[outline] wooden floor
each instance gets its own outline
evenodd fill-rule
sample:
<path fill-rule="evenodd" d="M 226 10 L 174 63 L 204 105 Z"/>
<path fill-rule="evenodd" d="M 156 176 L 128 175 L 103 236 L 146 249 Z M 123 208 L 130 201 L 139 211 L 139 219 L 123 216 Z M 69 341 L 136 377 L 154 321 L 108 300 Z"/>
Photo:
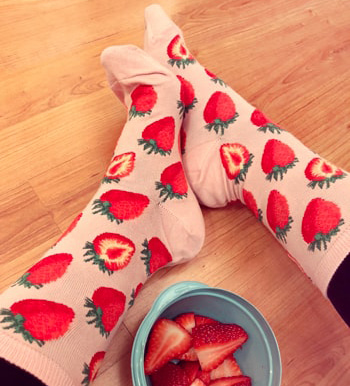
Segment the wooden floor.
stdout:
<path fill-rule="evenodd" d="M 109 45 L 130 43 L 143 46 L 143 9 L 150 2 L 143 0 L 29 0 L 25 1 L 1 0 L 0 5 L 0 241 L 1 291 L 16 279 L 54 243 L 60 234 L 91 198 L 99 183 L 125 121 L 124 109 L 108 88 L 99 59 L 100 52 Z M 345 169 L 350 170 L 350 1 L 342 0 L 197 0 L 160 0 L 160 4 L 184 30 L 188 46 L 198 59 L 274 120 L 290 131 L 315 151 Z M 122 325 L 94 386 L 131 386 L 129 362 L 132 341 L 139 324 L 158 293 L 170 284 L 183 280 L 196 280 L 236 292 L 256 305 L 266 317 L 275 332 L 282 354 L 284 386 L 350 386 L 350 338 L 348 329 L 329 303 L 288 258 L 284 251 L 269 233 L 243 206 L 216 210 L 204 209 L 207 234 L 205 246 L 197 258 L 189 264 L 158 272 L 147 284 Z"/>

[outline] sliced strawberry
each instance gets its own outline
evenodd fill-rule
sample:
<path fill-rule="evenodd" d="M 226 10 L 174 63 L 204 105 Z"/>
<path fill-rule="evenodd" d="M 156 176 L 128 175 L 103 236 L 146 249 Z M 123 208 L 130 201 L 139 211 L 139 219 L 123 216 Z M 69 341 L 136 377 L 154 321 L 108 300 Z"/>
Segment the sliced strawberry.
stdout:
<path fill-rule="evenodd" d="M 210 372 L 210 376 L 211 380 L 226 377 L 238 376 L 242 375 L 242 372 L 234 357 L 231 355 L 226 358 L 222 364 L 221 364 L 216 368 Z"/>
<path fill-rule="evenodd" d="M 195 348 L 202 370 L 211 371 L 222 363 L 228 355 L 232 354 L 238 348 L 243 345 L 248 338 L 247 334 L 243 329 L 243 328 L 235 324 L 227 324 L 218 323 L 214 324 L 208 324 L 195 327 L 192 332 L 193 342 L 193 347 Z"/>
<path fill-rule="evenodd" d="M 238 143 L 226 143 L 220 146 L 220 154 L 221 160 L 226 172 L 227 177 L 232 180 L 233 178 L 236 184 L 244 181 L 249 168 L 252 164 L 253 154 L 249 153 L 248 149 L 244 146 Z"/>
<path fill-rule="evenodd" d="M 133 171 L 135 162 L 135 158 L 136 156 L 134 152 L 122 153 L 124 154 L 117 155 L 113 158 L 101 183 L 109 183 L 114 182 L 119 183 L 120 179 L 129 175 Z"/>
<path fill-rule="evenodd" d="M 209 385 L 209 384 L 211 381 L 210 376 L 210 372 L 201 370 L 197 374 L 197 378 L 199 378 L 205 385 Z"/>
<path fill-rule="evenodd" d="M 188 377 L 190 382 L 193 382 L 195 379 L 199 370 L 200 366 L 198 361 L 194 362 L 185 361 L 181 361 L 180 363 L 179 361 L 179 366 L 181 366 L 185 371 Z"/>
<path fill-rule="evenodd" d="M 174 321 L 179 324 L 184 328 L 190 333 L 191 333 L 193 328 L 195 327 L 195 318 L 194 313 L 184 313 L 175 318 Z"/>
<path fill-rule="evenodd" d="M 235 377 L 226 377 L 217 379 L 213 381 L 208 385 L 210 386 L 251 386 L 251 380 L 249 377 L 245 376 L 239 376 Z"/>
<path fill-rule="evenodd" d="M 173 363 L 167 363 L 157 371 L 155 371 L 151 376 L 152 386 L 189 386 L 190 382 L 186 373 L 183 368 Z"/>
<path fill-rule="evenodd" d="M 346 173 L 341 170 L 327 161 L 317 157 L 311 160 L 307 166 L 305 170 L 305 175 L 311 182 L 307 185 L 313 189 L 317 186 L 322 189 L 324 185 L 328 189 L 331 184 L 335 182 L 339 179 L 342 179 L 346 177 Z"/>
<path fill-rule="evenodd" d="M 150 334 L 147 351 L 145 357 L 145 373 L 149 375 L 160 369 L 163 365 L 172 359 L 177 358 L 191 347 L 191 336 L 185 329 L 175 322 L 167 319 L 162 318 L 156 321 Z"/>
<path fill-rule="evenodd" d="M 169 44 L 167 48 L 167 52 L 169 57 L 168 63 L 172 66 L 176 65 L 179 68 L 185 69 L 187 65 L 195 63 L 195 59 L 194 58 L 186 47 L 184 41 L 180 35 L 176 35 Z"/>
<path fill-rule="evenodd" d="M 197 378 L 189 385 L 192 386 L 206 386 L 206 385 L 201 379 Z"/>
<path fill-rule="evenodd" d="M 180 356 L 179 359 L 186 361 L 198 361 L 197 353 L 193 347 L 190 347 L 190 349 Z"/>
<path fill-rule="evenodd" d="M 197 326 L 205 324 L 219 323 L 219 322 L 211 318 L 204 316 L 198 315 L 196 315 L 194 316 L 195 320 L 195 325 Z"/>

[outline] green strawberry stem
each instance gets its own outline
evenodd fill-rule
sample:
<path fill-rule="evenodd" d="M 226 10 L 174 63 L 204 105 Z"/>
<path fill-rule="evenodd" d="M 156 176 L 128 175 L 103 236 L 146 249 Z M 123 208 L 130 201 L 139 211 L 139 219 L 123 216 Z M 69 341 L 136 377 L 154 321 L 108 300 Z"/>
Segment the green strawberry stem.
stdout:
<path fill-rule="evenodd" d="M 329 188 L 332 182 L 333 183 L 335 182 L 339 179 L 341 179 L 345 178 L 346 174 L 347 173 L 343 173 L 343 174 L 335 176 L 328 177 L 322 180 L 318 181 L 311 181 L 307 186 L 312 188 L 313 189 L 317 186 L 322 189 L 325 184 L 327 189 L 328 188 Z"/>
<path fill-rule="evenodd" d="M 219 83 L 222 87 L 223 86 L 227 87 L 227 85 L 222 79 L 218 78 L 211 78 L 210 80 L 214 82 L 215 84 Z"/>
<path fill-rule="evenodd" d="M 279 177 L 281 181 L 283 178 L 284 174 L 286 174 L 288 170 L 294 167 L 297 162 L 299 162 L 298 158 L 295 157 L 293 161 L 291 163 L 284 166 L 275 165 L 270 173 L 267 174 L 266 179 L 271 182 L 273 177 L 275 180 L 277 182 Z"/>
<path fill-rule="evenodd" d="M 92 261 L 94 265 L 98 265 L 99 269 L 104 273 L 106 273 L 107 272 L 109 276 L 113 274 L 114 272 L 106 267 L 105 264 L 104 260 L 100 259 L 100 257 L 95 251 L 93 243 L 87 241 L 83 249 L 87 249 L 87 250 L 84 255 L 85 256 L 90 256 L 86 259 L 84 259 L 85 262 L 89 262 Z"/>
<path fill-rule="evenodd" d="M 151 252 L 148 247 L 148 242 L 146 238 L 145 240 L 142 244 L 142 245 L 144 248 L 141 252 L 144 256 L 141 257 L 141 260 L 143 260 L 146 267 L 146 272 L 147 276 L 150 276 L 150 261 L 152 256 Z"/>
<path fill-rule="evenodd" d="M 95 327 L 99 329 L 101 335 L 107 338 L 110 334 L 110 332 L 105 331 L 104 324 L 103 326 L 102 320 L 103 312 L 101 308 L 100 307 L 96 307 L 92 300 L 86 297 L 84 306 L 90 309 L 86 315 L 88 318 L 92 317 L 92 319 L 88 321 L 87 320 L 87 324 L 95 324 Z"/>
<path fill-rule="evenodd" d="M 309 250 L 313 252 L 314 252 L 316 248 L 320 251 L 322 251 L 322 246 L 325 251 L 327 249 L 327 245 L 331 240 L 332 236 L 334 236 L 341 230 L 338 228 L 344 224 L 344 220 L 340 218 L 338 225 L 334 228 L 327 234 L 325 234 L 321 232 L 317 233 L 314 237 L 314 241 L 309 244 L 308 249 Z"/>
<path fill-rule="evenodd" d="M 80 383 L 87 386 L 89 386 L 90 382 L 90 369 L 89 367 L 85 362 L 84 365 L 83 369 L 82 374 L 85 375 L 85 376 L 82 382 Z"/>
<path fill-rule="evenodd" d="M 145 117 L 145 115 L 150 115 L 152 112 L 152 110 L 144 111 L 137 111 L 135 105 L 132 105 L 129 112 L 129 120 L 138 116 L 141 117 Z"/>
<path fill-rule="evenodd" d="M 128 304 L 130 309 L 131 306 L 132 307 L 135 301 L 135 289 L 132 289 L 131 298 Z"/>
<path fill-rule="evenodd" d="M 46 343 L 42 340 L 39 340 L 33 337 L 30 332 L 25 329 L 24 326 L 25 319 L 22 315 L 18 314 L 14 314 L 11 310 L 7 309 L 1 309 L 0 314 L 1 315 L 5 317 L 0 321 L 0 323 L 11 323 L 11 324 L 5 327 L 2 328 L 5 329 L 14 329 L 14 333 L 20 333 L 24 339 L 24 340 L 30 342 L 28 343 L 33 343 L 33 342 L 37 343 L 39 347 L 41 347 Z"/>
<path fill-rule="evenodd" d="M 282 130 L 283 132 L 284 130 L 278 126 L 273 124 L 274 123 L 267 123 L 267 124 L 258 128 L 257 130 L 266 133 L 268 131 L 272 132 L 270 133 L 275 133 L 275 131 L 279 134 L 281 134 Z"/>
<path fill-rule="evenodd" d="M 286 243 L 288 241 L 286 240 L 287 232 L 291 230 L 291 225 L 289 225 L 293 222 L 293 218 L 290 216 L 289 215 L 288 222 L 283 229 L 277 226 L 275 230 L 276 237 L 282 242 Z"/>
<path fill-rule="evenodd" d="M 224 135 L 224 131 L 228 128 L 229 124 L 231 124 L 235 122 L 238 116 L 238 113 L 236 112 L 233 118 L 230 119 L 226 121 L 222 121 L 222 120 L 218 118 L 213 121 L 212 123 L 208 123 L 205 127 L 208 131 L 211 131 L 213 129 L 217 135 L 220 129 L 221 131 L 221 135 Z"/>
<path fill-rule="evenodd" d="M 173 188 L 172 188 L 171 184 L 168 184 L 164 185 L 160 182 L 156 182 L 156 190 L 160 190 L 160 198 L 163 197 L 162 202 L 165 202 L 168 198 L 170 199 L 174 199 L 174 198 L 178 199 L 182 199 L 187 197 L 187 193 L 181 194 L 173 192 Z"/>
<path fill-rule="evenodd" d="M 18 279 L 12 286 L 21 285 L 22 285 L 26 288 L 30 288 L 35 287 L 33 288 L 39 289 L 43 287 L 43 284 L 37 284 L 31 283 L 28 279 L 28 278 L 31 274 L 30 272 L 26 272 L 23 276 Z"/>
<path fill-rule="evenodd" d="M 243 165 L 243 167 L 240 171 L 240 172 L 236 178 L 235 176 L 235 183 L 237 184 L 244 181 L 249 168 L 251 166 L 254 155 L 250 153 L 249 155 L 249 159 L 247 163 Z"/>
<path fill-rule="evenodd" d="M 189 111 L 190 110 L 194 108 L 196 103 L 198 103 L 198 99 L 196 98 L 194 98 L 191 104 L 187 105 L 185 105 L 181 100 L 177 101 L 177 107 L 179 110 L 180 115 L 183 115 L 183 118 Z"/>
<path fill-rule="evenodd" d="M 93 202 L 92 213 L 95 214 L 99 214 L 107 216 L 108 220 L 112 222 L 114 221 L 118 224 L 122 223 L 123 221 L 124 220 L 118 219 L 110 212 L 110 208 L 112 205 L 111 203 L 107 201 L 103 201 L 99 199 L 95 199 Z"/>
<path fill-rule="evenodd" d="M 114 182 L 117 183 L 121 180 L 118 178 L 110 178 L 106 176 L 106 178 L 105 176 L 102 180 L 102 183 L 110 183 Z"/>
<path fill-rule="evenodd" d="M 187 65 L 196 63 L 194 59 L 190 59 L 186 58 L 188 59 L 172 59 L 168 60 L 168 63 L 172 66 L 176 65 L 178 68 L 181 68 L 181 65 L 184 70 L 186 66 Z"/>
<path fill-rule="evenodd" d="M 158 147 L 157 142 L 153 139 L 148 140 L 142 139 L 138 139 L 138 143 L 139 145 L 143 145 L 143 148 L 145 151 L 148 150 L 147 154 L 151 154 L 153 151 L 155 154 L 159 154 L 158 153 L 163 156 L 169 155 L 171 154 L 171 150 L 163 150 L 162 148 Z"/>

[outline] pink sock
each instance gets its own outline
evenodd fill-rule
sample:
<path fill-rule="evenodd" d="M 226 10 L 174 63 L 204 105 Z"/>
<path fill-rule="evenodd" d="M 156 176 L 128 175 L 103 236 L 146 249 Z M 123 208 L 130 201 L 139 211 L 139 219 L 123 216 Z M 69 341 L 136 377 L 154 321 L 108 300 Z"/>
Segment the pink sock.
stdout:
<path fill-rule="evenodd" d="M 176 74 L 182 86 L 179 96 L 179 114 L 185 113 L 183 124 L 186 136 L 186 144 L 183 157 L 185 171 L 191 185 L 200 202 L 209 207 L 221 207 L 232 201 L 239 200 L 250 208 L 258 220 L 263 222 L 301 268 L 325 294 L 330 280 L 336 269 L 350 250 L 350 204 L 349 200 L 350 178 L 344 171 L 327 162 L 307 148 L 292 135 L 274 124 L 215 75 L 200 65 L 185 46 L 181 30 L 169 19 L 160 6 L 151 4 L 145 11 L 146 24 L 145 50 Z"/>
<path fill-rule="evenodd" d="M 43 258 L 20 278 L 15 285 L 1 295 L 0 344 L 0 356 L 33 374 L 47 385 L 52 386 L 88 385 L 95 378 L 109 342 L 147 277 L 162 267 L 186 261 L 194 257 L 202 247 L 204 236 L 203 218 L 195 197 L 188 185 L 183 171 L 179 147 L 179 129 L 183 120 L 178 113 L 176 96 L 181 88 L 175 76 L 143 51 L 131 45 L 107 48 L 102 55 L 102 62 L 106 69 L 109 82 L 114 92 L 122 99 L 129 110 L 129 116 L 110 165 L 99 189 L 86 208 L 77 218 L 60 240 L 47 252 Z"/>

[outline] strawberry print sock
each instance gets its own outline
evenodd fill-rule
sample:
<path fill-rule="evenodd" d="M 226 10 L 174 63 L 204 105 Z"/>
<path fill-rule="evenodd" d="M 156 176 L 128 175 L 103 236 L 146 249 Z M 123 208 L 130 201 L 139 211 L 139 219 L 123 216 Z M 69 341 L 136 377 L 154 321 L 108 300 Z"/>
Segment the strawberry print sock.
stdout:
<path fill-rule="evenodd" d="M 178 113 L 176 96 L 180 91 L 180 84 L 174 75 L 143 51 L 133 46 L 119 46 L 107 48 L 102 55 L 102 62 L 105 67 L 111 88 L 125 104 L 128 110 L 128 119 L 102 183 L 95 196 L 56 244 L 8 290 L 0 296 L 0 356 L 29 372 L 49 386 L 89 385 L 96 376 L 111 338 L 117 330 L 127 310 L 133 303 L 145 280 L 161 267 L 186 261 L 194 257 L 202 247 L 204 236 L 203 218 L 197 201 L 187 183 L 182 166 L 179 143 L 179 131 L 182 119 Z"/>
<path fill-rule="evenodd" d="M 200 202 L 209 207 L 222 207 L 232 201 L 239 200 L 248 206 L 259 221 L 263 222 L 276 238 L 286 249 L 289 255 L 320 289 L 326 295 L 327 287 L 333 274 L 350 249 L 350 202 L 348 193 L 350 189 L 350 178 L 346 172 L 328 162 L 307 148 L 292 135 L 273 123 L 261 112 L 252 106 L 214 74 L 200 65 L 186 47 L 181 30 L 169 19 L 160 6 L 152 5 L 145 9 L 146 26 L 145 37 L 145 49 L 161 63 L 168 66 L 177 76 L 181 85 L 181 91 L 178 95 L 179 114 L 184 116 L 184 132 L 185 144 L 183 158 L 185 171 L 192 187 Z"/>

